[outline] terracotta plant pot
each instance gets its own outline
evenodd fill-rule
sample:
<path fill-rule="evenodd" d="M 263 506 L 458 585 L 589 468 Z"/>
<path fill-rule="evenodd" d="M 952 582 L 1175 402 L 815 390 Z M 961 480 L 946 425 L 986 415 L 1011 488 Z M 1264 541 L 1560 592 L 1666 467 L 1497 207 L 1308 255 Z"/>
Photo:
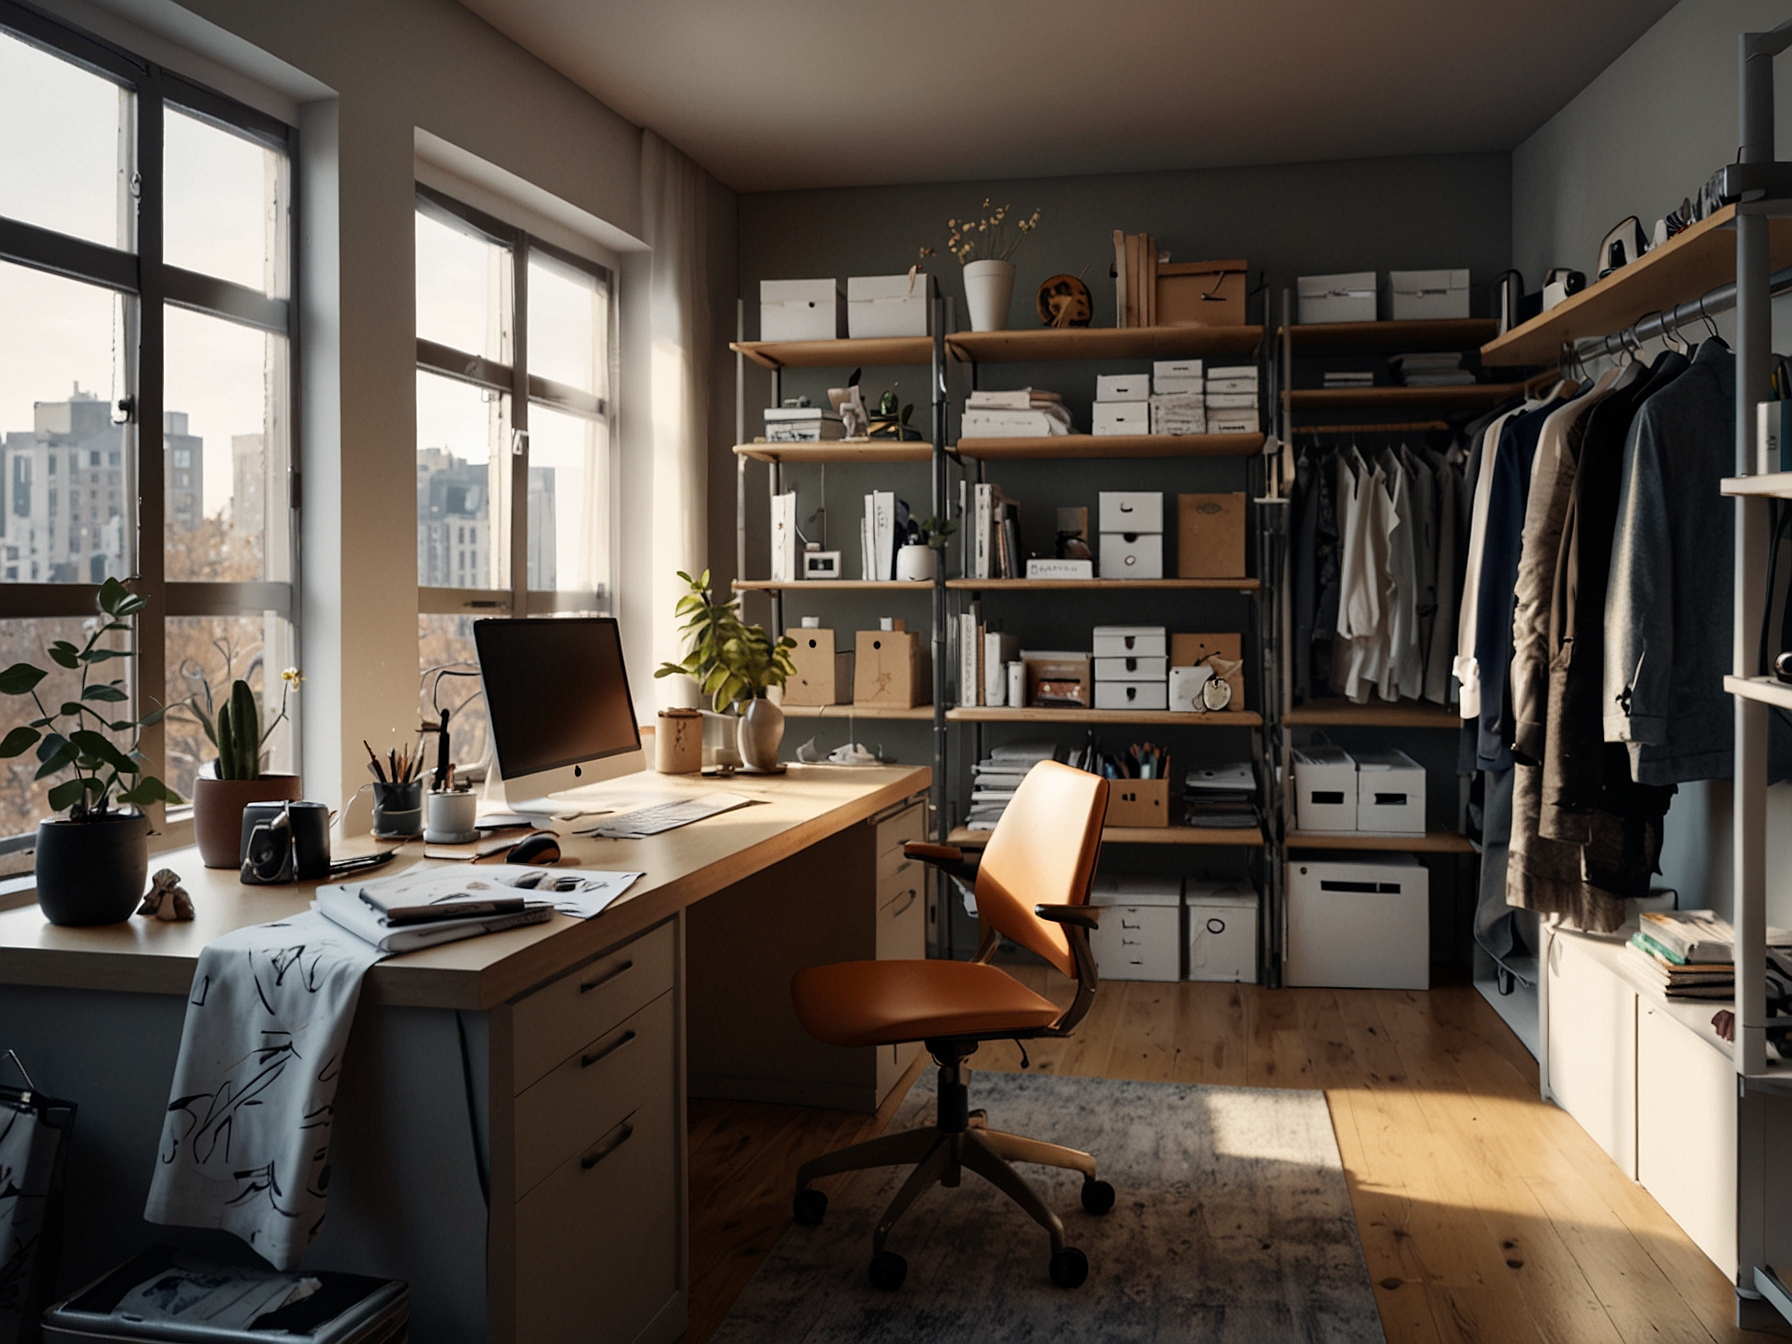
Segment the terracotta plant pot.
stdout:
<path fill-rule="evenodd" d="M 61 818 L 48 819 L 39 824 L 35 854 L 35 869 L 38 902 L 50 924 L 84 926 L 112 924 L 129 919 L 145 892 L 148 863 L 149 819 L 139 814 L 113 814 L 101 820 L 77 821 Z"/>
<path fill-rule="evenodd" d="M 303 797 L 300 776 L 275 774 L 252 780 L 227 780 L 201 776 L 194 782 L 193 809 L 195 839 L 204 865 L 213 868 L 236 868 L 240 865 L 241 830 L 244 807 L 250 803 L 296 801 Z"/>

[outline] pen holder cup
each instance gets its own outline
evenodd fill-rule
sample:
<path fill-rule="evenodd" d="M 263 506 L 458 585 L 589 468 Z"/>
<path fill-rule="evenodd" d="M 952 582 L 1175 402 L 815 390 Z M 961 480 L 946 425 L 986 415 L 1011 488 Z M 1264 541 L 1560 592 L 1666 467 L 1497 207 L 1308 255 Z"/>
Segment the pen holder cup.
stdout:
<path fill-rule="evenodd" d="M 1147 827 L 1166 827 L 1172 824 L 1170 814 L 1170 779 L 1119 779 L 1110 781 L 1105 824 L 1110 827 L 1142 828 Z"/>
<path fill-rule="evenodd" d="M 470 790 L 430 791 L 427 798 L 424 836 L 425 842 L 439 844 L 457 844 L 470 843 L 478 838 L 476 826 L 477 796 Z"/>
<path fill-rule="evenodd" d="M 374 799 L 372 827 L 374 836 L 381 839 L 403 839 L 417 835 L 423 828 L 423 781 L 419 779 L 404 783 L 374 782 L 372 786 Z"/>

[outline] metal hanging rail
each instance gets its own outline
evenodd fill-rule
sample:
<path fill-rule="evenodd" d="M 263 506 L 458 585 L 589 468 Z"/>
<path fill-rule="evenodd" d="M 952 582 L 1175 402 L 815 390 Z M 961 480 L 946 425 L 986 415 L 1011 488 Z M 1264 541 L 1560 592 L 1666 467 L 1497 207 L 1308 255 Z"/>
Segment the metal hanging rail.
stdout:
<path fill-rule="evenodd" d="M 1650 314 L 1626 327 L 1602 337 L 1584 338 L 1574 343 L 1571 353 L 1577 360 L 1633 352 L 1648 340 L 1660 338 L 1681 338 L 1683 327 L 1689 323 L 1700 323 L 1737 308 L 1737 284 L 1729 281 L 1694 300 L 1689 300 L 1670 309 Z M 1775 297 L 1792 290 L 1792 266 L 1771 274 L 1768 284 L 1769 294 Z"/>

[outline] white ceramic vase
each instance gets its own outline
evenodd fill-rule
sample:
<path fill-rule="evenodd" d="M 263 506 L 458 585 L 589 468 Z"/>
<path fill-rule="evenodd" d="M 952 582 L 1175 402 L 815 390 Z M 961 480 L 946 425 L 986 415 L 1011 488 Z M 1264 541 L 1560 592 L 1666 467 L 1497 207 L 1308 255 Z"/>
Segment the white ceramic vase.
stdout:
<path fill-rule="evenodd" d="M 925 544 L 906 544 L 898 550 L 896 560 L 896 578 L 900 581 L 932 581 L 936 575 L 937 557 L 932 547 Z"/>
<path fill-rule="evenodd" d="M 978 332 L 1006 330 L 1015 282 L 1015 265 L 1004 260 L 974 260 L 963 266 L 966 294 L 972 330 Z"/>
<path fill-rule="evenodd" d="M 742 762 L 748 769 L 769 771 L 778 768 L 778 753 L 785 725 L 784 715 L 778 705 L 764 698 L 757 698 L 748 702 L 740 716 L 737 731 L 737 745 Z"/>

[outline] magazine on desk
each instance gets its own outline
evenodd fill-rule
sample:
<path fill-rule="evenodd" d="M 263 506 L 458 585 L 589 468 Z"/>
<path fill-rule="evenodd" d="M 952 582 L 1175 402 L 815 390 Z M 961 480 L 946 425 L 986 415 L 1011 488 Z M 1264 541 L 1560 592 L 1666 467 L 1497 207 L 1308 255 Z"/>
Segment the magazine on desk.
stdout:
<path fill-rule="evenodd" d="M 593 918 L 630 887 L 642 874 L 510 865 L 461 865 L 448 868 L 419 869 L 395 876 L 326 885 L 317 890 L 316 907 L 326 917 L 387 953 L 405 952 L 550 919 L 556 911 L 577 918 Z M 418 920 L 414 913 L 425 908 L 439 913 L 437 917 Z"/>

